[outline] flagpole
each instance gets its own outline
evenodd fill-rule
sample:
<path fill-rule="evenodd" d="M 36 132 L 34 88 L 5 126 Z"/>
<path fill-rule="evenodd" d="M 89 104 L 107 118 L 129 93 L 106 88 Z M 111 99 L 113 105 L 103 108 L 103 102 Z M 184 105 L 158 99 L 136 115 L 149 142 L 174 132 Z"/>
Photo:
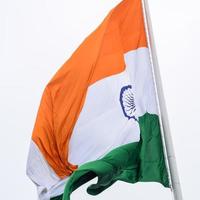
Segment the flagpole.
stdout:
<path fill-rule="evenodd" d="M 159 114 L 160 119 L 161 129 L 163 139 L 163 143 L 165 147 L 166 161 L 167 159 L 168 168 L 170 176 L 171 186 L 172 191 L 174 199 L 175 200 L 183 200 L 181 188 L 178 173 L 175 156 L 172 140 L 170 130 L 167 111 L 163 92 L 161 79 L 158 61 L 157 57 L 155 44 L 153 34 L 152 26 L 149 9 L 148 0 L 143 0 L 143 6 L 145 22 L 149 46 L 152 65 L 152 69 L 154 77 L 154 81 L 156 89 L 158 106 L 160 115 Z"/>

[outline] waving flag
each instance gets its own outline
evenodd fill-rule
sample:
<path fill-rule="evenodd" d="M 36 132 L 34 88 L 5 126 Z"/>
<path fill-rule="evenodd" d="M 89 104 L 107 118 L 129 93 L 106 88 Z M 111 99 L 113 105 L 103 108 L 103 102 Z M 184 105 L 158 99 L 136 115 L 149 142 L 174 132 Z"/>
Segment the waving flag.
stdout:
<path fill-rule="evenodd" d="M 134 183 L 140 181 L 156 181 L 169 188 L 168 174 L 166 168 L 161 137 L 155 89 L 144 23 L 141 0 L 124 0 L 111 11 L 99 27 L 89 36 L 63 65 L 47 85 L 43 94 L 32 136 L 27 165 L 27 174 L 37 186 L 39 199 L 60 199 L 69 200 L 72 192 L 80 186 L 94 177 L 98 177 L 98 182 L 90 186 L 87 190 L 89 194 L 95 195 L 101 192 L 119 180 Z"/>

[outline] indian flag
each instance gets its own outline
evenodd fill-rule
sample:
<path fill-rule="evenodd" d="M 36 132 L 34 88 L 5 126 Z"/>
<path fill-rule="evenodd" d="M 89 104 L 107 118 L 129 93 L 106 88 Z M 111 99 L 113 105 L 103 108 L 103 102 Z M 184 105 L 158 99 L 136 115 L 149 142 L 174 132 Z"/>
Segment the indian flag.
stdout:
<path fill-rule="evenodd" d="M 41 100 L 32 136 L 27 164 L 27 174 L 37 187 L 39 200 L 69 200 L 71 193 L 83 184 L 98 176 L 98 182 L 88 187 L 87 192 L 92 195 L 96 195 L 103 191 L 119 180 L 130 183 L 156 181 L 169 188 L 169 180 L 164 157 L 155 87 L 145 29 L 141 0 L 124 0 L 118 5 L 112 9 L 100 26 L 94 32 L 88 36 L 67 61 L 62 66 L 46 86 Z"/>

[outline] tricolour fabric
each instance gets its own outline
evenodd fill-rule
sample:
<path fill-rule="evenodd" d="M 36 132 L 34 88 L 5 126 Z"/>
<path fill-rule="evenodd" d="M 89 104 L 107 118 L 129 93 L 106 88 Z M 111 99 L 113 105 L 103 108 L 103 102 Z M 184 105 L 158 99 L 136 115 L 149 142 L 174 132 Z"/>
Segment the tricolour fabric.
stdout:
<path fill-rule="evenodd" d="M 133 183 L 139 181 L 157 181 L 168 187 L 168 179 L 165 165 L 159 126 L 156 96 L 145 30 L 141 0 L 124 0 L 111 11 L 99 27 L 90 35 L 85 40 L 73 54 L 69 60 L 65 62 L 47 85 L 43 93 L 34 128 L 30 148 L 27 165 L 27 173 L 29 176 L 38 187 L 39 198 L 46 200 L 53 198 L 60 198 L 69 199 L 70 193 L 83 183 L 82 179 L 89 180 L 93 177 L 97 176 L 104 180 L 106 174 L 104 170 L 110 174 L 110 182 L 106 183 L 104 189 L 98 183 L 94 190 L 88 189 L 89 193 L 97 194 L 118 180 L 122 180 Z M 120 152 L 127 148 L 130 154 L 123 159 L 134 160 L 132 164 L 123 165 L 123 160 L 120 160 L 107 168 L 105 162 L 108 157 L 115 155 L 121 159 Z M 132 172 L 132 178 L 122 178 L 121 175 L 113 173 L 113 167 L 116 168 L 118 163 L 122 173 L 130 168 L 129 173 L 129 177 Z M 157 135 L 151 142 L 143 142 L 143 138 L 148 138 L 150 135 Z M 151 170 L 143 175 L 135 173 L 145 170 L 146 166 Z M 154 165 L 145 165 L 145 158 L 151 162 L 155 162 Z M 153 127 L 157 126 L 155 133 Z M 154 152 L 158 151 L 158 157 Z M 104 162 L 105 165 L 97 164 Z M 83 174 L 82 169 L 86 170 Z"/>

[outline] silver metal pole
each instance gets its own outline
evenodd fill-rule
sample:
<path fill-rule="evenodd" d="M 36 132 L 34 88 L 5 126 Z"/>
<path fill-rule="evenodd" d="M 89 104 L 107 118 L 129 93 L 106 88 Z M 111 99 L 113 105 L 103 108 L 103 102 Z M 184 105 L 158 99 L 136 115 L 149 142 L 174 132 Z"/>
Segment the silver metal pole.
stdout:
<path fill-rule="evenodd" d="M 170 130 L 167 111 L 163 91 L 161 78 L 160 74 L 158 61 L 157 57 L 155 44 L 153 34 L 152 26 L 149 9 L 148 0 L 143 0 L 143 6 L 145 22 L 147 35 L 148 39 L 150 54 L 152 65 L 152 69 L 154 77 L 154 81 L 156 89 L 157 96 L 157 100 L 159 112 L 162 136 L 163 136 L 166 158 L 169 170 L 170 179 L 171 183 L 171 187 L 174 199 L 175 200 L 183 200 L 181 188 L 178 173 L 176 162 L 173 145 Z"/>

